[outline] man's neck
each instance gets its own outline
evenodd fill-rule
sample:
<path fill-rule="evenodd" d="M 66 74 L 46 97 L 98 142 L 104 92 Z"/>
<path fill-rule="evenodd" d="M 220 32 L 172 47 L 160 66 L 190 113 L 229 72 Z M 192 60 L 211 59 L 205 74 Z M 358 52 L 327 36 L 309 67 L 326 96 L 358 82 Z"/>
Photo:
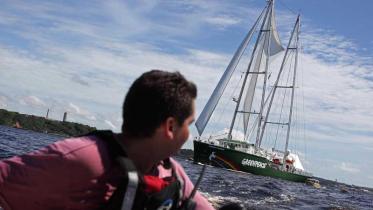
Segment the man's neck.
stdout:
<path fill-rule="evenodd" d="M 154 166 L 160 162 L 164 158 L 159 156 L 159 146 L 158 148 L 154 139 L 146 138 L 131 138 L 126 136 L 122 134 L 118 134 L 116 137 L 119 142 L 129 158 L 133 161 L 136 167 L 140 172 L 144 174 L 149 172 Z"/>

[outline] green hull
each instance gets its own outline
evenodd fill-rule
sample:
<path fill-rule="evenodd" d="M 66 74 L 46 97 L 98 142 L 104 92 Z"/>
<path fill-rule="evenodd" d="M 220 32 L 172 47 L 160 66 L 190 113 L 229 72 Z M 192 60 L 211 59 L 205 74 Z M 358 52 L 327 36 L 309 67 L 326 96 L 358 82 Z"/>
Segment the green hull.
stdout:
<path fill-rule="evenodd" d="M 311 176 L 303 175 L 299 174 L 288 171 L 282 170 L 280 166 L 273 163 L 265 158 L 258 156 L 235 150 L 214 145 L 198 141 L 194 141 L 194 162 L 198 162 L 218 167 L 225 168 L 233 170 L 246 172 L 254 174 L 278 178 L 291 181 L 300 182 L 305 182 Z"/>

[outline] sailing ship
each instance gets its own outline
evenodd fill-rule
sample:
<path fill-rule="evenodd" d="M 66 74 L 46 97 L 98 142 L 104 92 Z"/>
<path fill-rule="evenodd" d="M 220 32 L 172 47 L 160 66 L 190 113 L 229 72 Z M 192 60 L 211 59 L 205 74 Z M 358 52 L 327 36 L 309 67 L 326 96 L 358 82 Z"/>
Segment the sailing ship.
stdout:
<path fill-rule="evenodd" d="M 291 134 L 294 106 L 294 98 L 296 85 L 299 48 L 300 15 L 298 15 L 291 33 L 289 41 L 286 47 L 282 47 L 275 23 L 274 0 L 269 0 L 267 4 L 238 48 L 204 108 L 196 121 L 196 125 L 199 135 L 194 141 L 194 162 L 208 164 L 219 167 L 261 175 L 299 182 L 304 182 L 313 175 L 305 171 L 298 155 L 289 151 L 289 143 Z M 241 86 L 237 97 L 232 98 L 235 106 L 229 130 L 222 135 L 211 135 L 204 139 L 202 135 L 224 92 L 234 72 L 250 43 L 252 51 L 249 55 L 249 61 L 245 70 L 241 74 L 242 82 L 236 83 Z M 269 149 L 263 146 L 263 140 L 269 138 L 275 139 L 276 143 L 283 139 L 282 148 L 278 149 L 274 147 Z M 277 66 L 277 70 L 272 71 L 271 59 L 283 53 L 282 61 Z M 239 123 L 243 128 L 244 139 L 238 139 L 233 135 L 235 128 Z M 274 106 L 280 107 L 281 113 L 273 113 Z M 278 129 L 269 129 L 268 126 L 274 126 Z M 283 103 L 275 102 L 279 97 Z M 271 74 L 275 72 L 277 77 Z M 259 105 L 255 108 L 254 103 Z M 278 134 L 273 137 L 273 133 Z"/>

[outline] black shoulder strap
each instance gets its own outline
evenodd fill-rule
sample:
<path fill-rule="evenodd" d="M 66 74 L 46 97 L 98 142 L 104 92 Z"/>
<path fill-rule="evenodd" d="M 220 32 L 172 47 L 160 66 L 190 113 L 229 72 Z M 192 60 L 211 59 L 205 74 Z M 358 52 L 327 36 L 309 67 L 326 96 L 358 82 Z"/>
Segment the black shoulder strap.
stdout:
<path fill-rule="evenodd" d="M 139 176 L 135 167 L 133 163 L 130 159 L 123 157 L 117 156 L 116 160 L 119 164 L 122 170 L 123 171 L 128 173 L 123 177 L 122 181 L 112 195 L 109 200 L 105 205 L 103 209 L 108 210 L 131 210 L 133 206 L 136 197 L 137 191 L 139 184 Z"/>
<path fill-rule="evenodd" d="M 103 206 L 102 210 L 130 210 L 137 207 L 135 206 L 139 203 L 143 203 L 135 196 L 139 193 L 138 188 L 141 182 L 141 177 L 132 161 L 128 158 L 125 152 L 121 146 L 115 138 L 113 132 L 108 130 L 101 131 L 94 131 L 86 135 L 92 135 L 96 136 L 107 143 L 109 153 L 113 161 L 118 164 L 124 173 L 123 174 L 124 176 L 121 183 L 119 184 L 107 203 Z M 178 198 L 174 199 L 181 202 L 181 206 L 178 205 L 174 206 L 178 209 L 186 210 L 195 209 L 196 206 L 192 199 L 193 196 L 186 200 L 182 200 L 183 194 L 184 182 L 182 178 L 177 174 L 175 169 L 169 158 L 168 158 L 163 161 L 163 166 L 167 169 L 172 169 L 172 174 L 179 182 L 174 182 L 175 188 L 178 189 Z M 172 190 L 171 188 L 166 190 Z"/>
<path fill-rule="evenodd" d="M 122 196 L 122 202 L 121 209 L 123 210 L 132 209 L 135 199 L 139 183 L 139 176 L 135 167 L 133 163 L 130 159 L 122 157 L 117 157 L 117 161 L 121 167 L 123 171 L 127 171 L 127 182 L 126 180 L 127 185 L 124 192 L 119 194 L 123 195 Z"/>
<path fill-rule="evenodd" d="M 139 176 L 136 168 L 132 161 L 129 159 L 119 143 L 115 138 L 113 132 L 109 130 L 98 130 L 92 132 L 86 135 L 92 135 L 96 136 L 102 140 L 105 141 L 108 147 L 109 153 L 113 161 L 114 161 L 119 165 L 123 172 L 124 176 L 121 183 L 119 185 L 103 208 L 103 209 L 108 210 L 117 210 L 132 209 L 133 203 L 135 199 L 136 194 L 139 182 Z"/>

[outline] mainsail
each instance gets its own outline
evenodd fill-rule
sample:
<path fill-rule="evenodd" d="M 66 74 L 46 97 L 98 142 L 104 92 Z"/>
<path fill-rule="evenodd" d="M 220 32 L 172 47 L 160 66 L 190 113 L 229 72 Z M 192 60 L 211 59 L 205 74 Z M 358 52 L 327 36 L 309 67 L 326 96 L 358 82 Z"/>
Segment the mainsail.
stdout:
<path fill-rule="evenodd" d="M 246 135 L 252 104 L 254 97 L 255 88 L 257 83 L 258 73 L 260 68 L 266 59 L 267 53 L 268 43 L 268 39 L 270 39 L 270 43 L 269 56 L 272 56 L 284 50 L 283 46 L 281 44 L 278 33 L 276 29 L 275 19 L 273 7 L 272 8 L 271 15 L 267 17 L 266 24 L 266 28 L 272 33 L 267 33 L 260 41 L 259 45 L 259 49 L 256 54 L 254 68 L 250 71 L 253 72 L 251 77 L 244 101 L 243 110 L 243 120 L 244 132 Z"/>

